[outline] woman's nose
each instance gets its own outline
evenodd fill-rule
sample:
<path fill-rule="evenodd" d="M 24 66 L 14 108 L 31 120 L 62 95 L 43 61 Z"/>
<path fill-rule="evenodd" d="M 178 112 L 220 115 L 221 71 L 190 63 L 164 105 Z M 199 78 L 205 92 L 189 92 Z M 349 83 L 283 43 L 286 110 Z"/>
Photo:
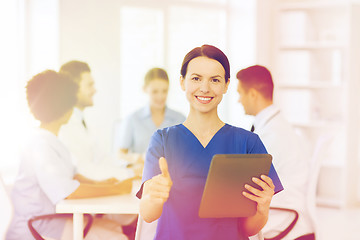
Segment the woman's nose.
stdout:
<path fill-rule="evenodd" d="M 210 81 L 205 81 L 207 80 L 201 82 L 200 91 L 204 93 L 210 92 L 209 91 L 209 87 L 210 89 L 209 82 Z"/>

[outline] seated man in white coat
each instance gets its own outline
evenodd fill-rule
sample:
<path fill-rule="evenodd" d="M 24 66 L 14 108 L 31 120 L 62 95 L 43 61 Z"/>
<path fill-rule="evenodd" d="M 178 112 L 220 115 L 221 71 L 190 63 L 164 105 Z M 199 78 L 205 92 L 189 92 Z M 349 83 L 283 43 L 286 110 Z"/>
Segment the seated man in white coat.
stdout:
<path fill-rule="evenodd" d="M 273 198 L 271 203 L 271 207 L 278 207 L 292 209 L 298 212 L 299 218 L 293 228 L 283 239 L 287 239 L 310 240 L 314 239 L 313 231 L 308 214 L 306 203 L 306 197 L 308 173 L 308 156 L 304 154 L 306 149 L 304 144 L 297 135 L 291 125 L 284 117 L 280 109 L 273 104 L 273 94 L 274 84 L 270 72 L 263 66 L 256 65 L 241 70 L 237 73 L 238 85 L 238 92 L 240 96 L 239 102 L 243 105 L 246 114 L 255 116 L 253 125 L 251 130 L 258 134 L 263 142 L 267 150 L 273 157 L 273 163 L 284 186 L 284 190 Z M 284 230 L 291 223 L 293 214 L 283 211 L 270 210 L 269 219 L 263 230 L 264 235 Z"/>
<path fill-rule="evenodd" d="M 93 97 L 96 92 L 94 81 L 90 68 L 87 63 L 73 60 L 61 65 L 60 72 L 69 76 L 79 87 L 77 94 L 77 101 L 75 105 L 73 113 L 67 124 L 63 126 L 59 133 L 59 137 L 75 158 L 75 162 L 78 172 L 87 177 L 94 179 L 100 180 L 112 177 L 121 180 L 141 175 L 141 166 L 134 164 L 132 168 L 128 168 L 115 165 L 115 159 L 108 153 L 99 147 L 98 140 L 95 135 L 90 126 L 86 123 L 84 115 L 85 110 L 93 106 Z M 124 214 L 120 215 L 109 214 L 104 217 L 117 221 L 120 224 L 124 226 L 124 231 L 129 235 L 135 235 L 136 215 L 132 214 L 128 215 Z"/>
<path fill-rule="evenodd" d="M 100 148 L 95 135 L 90 127 L 86 123 L 84 115 L 84 110 L 93 106 L 93 97 L 96 92 L 94 85 L 94 80 L 89 67 L 87 63 L 79 61 L 71 61 L 61 65 L 60 72 L 69 75 L 74 82 L 80 86 L 77 95 L 77 101 L 72 115 L 68 123 L 62 127 L 59 133 L 59 137 L 61 140 L 68 148 L 75 158 L 78 172 L 84 175 L 84 176 L 99 180 L 110 177 L 115 177 L 118 179 L 125 179 L 134 176 L 134 172 L 132 169 L 115 166 L 114 162 L 109 153 L 107 153 Z"/>

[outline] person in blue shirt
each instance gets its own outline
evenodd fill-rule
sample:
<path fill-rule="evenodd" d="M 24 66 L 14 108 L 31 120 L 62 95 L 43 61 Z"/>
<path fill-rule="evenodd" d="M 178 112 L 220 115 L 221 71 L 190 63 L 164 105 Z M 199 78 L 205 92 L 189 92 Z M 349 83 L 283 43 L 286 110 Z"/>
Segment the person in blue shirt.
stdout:
<path fill-rule="evenodd" d="M 261 190 L 245 185 L 248 192 L 243 192 L 244 196 L 257 203 L 257 210 L 255 215 L 247 218 L 198 218 L 199 207 L 211 160 L 215 154 L 237 154 L 266 153 L 266 149 L 257 135 L 243 129 L 226 124 L 219 118 L 217 108 L 228 88 L 230 77 L 230 69 L 228 59 L 222 51 L 212 45 L 203 45 L 192 50 L 185 56 L 181 69 L 180 84 L 190 104 L 190 112 L 184 123 L 156 131 L 152 137 L 146 156 L 143 177 L 143 184 L 137 195 L 140 199 L 140 215 L 147 223 L 159 219 L 155 236 L 155 240 L 164 239 L 184 240 L 193 239 L 199 240 L 224 239 L 245 239 L 259 232 L 267 221 L 270 203 L 273 195 L 283 189 L 282 185 L 272 165 L 268 176 L 263 175 L 259 178 L 253 178 L 253 182 L 260 186 Z"/>
<path fill-rule="evenodd" d="M 182 114 L 167 107 L 166 104 L 169 86 L 169 79 L 165 70 L 161 68 L 152 68 L 146 73 L 144 81 L 144 92 L 149 96 L 149 105 L 142 108 L 136 111 L 126 118 L 123 123 L 119 132 L 119 142 L 118 147 L 120 150 L 120 154 L 133 153 L 137 153 L 144 154 L 146 151 L 152 135 L 156 130 L 178 124 L 183 122 L 185 118 Z"/>

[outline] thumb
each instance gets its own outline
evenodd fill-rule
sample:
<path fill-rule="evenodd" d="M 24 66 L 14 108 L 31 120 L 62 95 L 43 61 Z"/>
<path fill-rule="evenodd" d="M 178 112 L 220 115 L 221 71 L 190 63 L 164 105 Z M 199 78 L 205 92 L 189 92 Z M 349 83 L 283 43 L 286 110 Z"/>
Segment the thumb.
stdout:
<path fill-rule="evenodd" d="M 168 169 L 168 165 L 166 159 L 163 157 L 162 156 L 159 160 L 159 165 L 162 175 L 166 177 L 170 177 L 170 175 Z"/>

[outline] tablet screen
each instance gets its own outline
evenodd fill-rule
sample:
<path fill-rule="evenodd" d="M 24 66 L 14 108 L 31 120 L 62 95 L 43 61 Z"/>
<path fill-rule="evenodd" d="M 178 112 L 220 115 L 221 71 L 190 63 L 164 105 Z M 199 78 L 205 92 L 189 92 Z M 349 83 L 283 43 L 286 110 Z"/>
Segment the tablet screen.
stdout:
<path fill-rule="evenodd" d="M 259 189 L 260 187 L 251 181 L 252 177 L 259 177 L 263 174 L 268 176 L 271 165 L 272 157 L 270 154 L 220 154 L 218 155 L 214 155 L 210 166 L 200 206 L 199 211 L 199 217 L 204 218 L 246 217 L 256 214 L 256 202 L 250 200 L 243 196 L 242 192 L 247 191 L 243 185 L 248 184 Z"/>

